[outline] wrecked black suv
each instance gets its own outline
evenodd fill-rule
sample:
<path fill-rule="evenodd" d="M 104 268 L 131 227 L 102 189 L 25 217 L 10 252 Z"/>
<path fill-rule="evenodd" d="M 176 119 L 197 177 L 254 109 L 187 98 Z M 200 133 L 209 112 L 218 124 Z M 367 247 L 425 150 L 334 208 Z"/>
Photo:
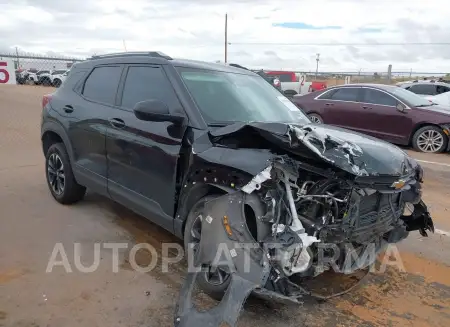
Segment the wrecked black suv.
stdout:
<path fill-rule="evenodd" d="M 366 267 L 375 261 L 373 255 L 358 264 L 348 263 L 345 246 L 350 245 L 357 254 L 374 245 L 377 254 L 389 243 L 399 242 L 417 229 L 424 236 L 427 230 L 433 231 L 433 222 L 421 197 L 422 168 L 412 158 L 395 146 L 373 138 L 335 127 L 312 124 L 304 113 L 258 75 L 249 71 L 218 64 L 173 59 L 159 52 L 99 55 L 73 66 L 66 80 L 56 92 L 43 98 L 42 129 L 42 145 L 46 160 L 45 170 L 50 192 L 59 203 L 67 204 L 82 200 L 87 188 L 108 197 L 145 216 L 183 239 L 200 271 L 189 272 L 181 293 L 174 322 L 180 326 L 219 326 L 223 320 L 233 326 L 242 304 L 250 293 L 296 302 L 307 293 L 297 281 L 307 277 L 314 277 L 329 269 L 339 268 L 344 274 Z M 207 312 L 199 312 L 192 308 L 190 293 L 195 280 L 211 296 L 222 300 L 219 306 Z M 217 263 L 217 252 L 228 259 L 228 265 Z M 333 251 L 319 251 L 325 245 L 332 245 Z"/>

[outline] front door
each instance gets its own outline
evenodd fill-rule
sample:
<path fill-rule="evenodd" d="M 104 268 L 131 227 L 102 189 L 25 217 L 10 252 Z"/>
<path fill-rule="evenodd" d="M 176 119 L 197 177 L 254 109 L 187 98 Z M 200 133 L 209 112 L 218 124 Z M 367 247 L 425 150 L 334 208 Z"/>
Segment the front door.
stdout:
<path fill-rule="evenodd" d="M 153 99 L 160 100 L 167 104 L 171 112 L 178 112 L 183 111 L 170 82 L 161 66 L 153 65 L 129 65 L 127 69 L 126 77 L 120 91 L 122 95 L 119 108 L 114 111 L 110 118 L 111 125 L 108 129 L 106 145 L 108 164 L 108 189 L 112 198 L 139 213 L 151 219 L 169 231 L 173 231 L 173 219 L 175 207 L 176 174 L 179 155 L 184 131 L 179 129 L 170 122 L 155 122 L 139 120 L 132 111 L 137 102 Z"/>
<path fill-rule="evenodd" d="M 397 109 L 398 100 L 391 95 L 383 91 L 370 88 L 363 88 L 363 93 L 362 97 L 361 110 L 364 114 L 361 123 L 362 132 L 387 141 L 397 144 L 407 144 L 410 131 L 412 130 L 412 122 L 409 116 L 409 108 L 402 112 Z"/>

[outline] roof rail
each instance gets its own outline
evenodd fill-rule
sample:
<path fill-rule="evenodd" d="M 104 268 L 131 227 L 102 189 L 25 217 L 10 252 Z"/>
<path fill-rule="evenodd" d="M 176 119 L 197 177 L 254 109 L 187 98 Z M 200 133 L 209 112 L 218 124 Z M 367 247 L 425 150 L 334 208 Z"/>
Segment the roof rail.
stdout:
<path fill-rule="evenodd" d="M 246 70 L 250 70 L 248 69 L 247 68 L 242 66 L 238 64 L 231 63 L 227 65 L 237 68 L 245 69 Z"/>
<path fill-rule="evenodd" d="M 92 59 L 109 58 L 119 57 L 136 56 L 145 56 L 163 58 L 168 60 L 172 60 L 172 58 L 162 52 L 158 51 L 139 51 L 135 52 L 128 52 L 112 53 L 101 55 L 94 55 L 90 58 Z"/>

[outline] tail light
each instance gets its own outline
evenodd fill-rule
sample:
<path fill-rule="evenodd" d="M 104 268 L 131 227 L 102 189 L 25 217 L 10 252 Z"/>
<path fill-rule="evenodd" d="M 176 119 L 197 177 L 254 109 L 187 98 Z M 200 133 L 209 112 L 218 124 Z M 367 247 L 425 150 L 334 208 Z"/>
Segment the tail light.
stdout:
<path fill-rule="evenodd" d="M 42 108 L 44 109 L 49 102 L 51 101 L 52 97 L 52 95 L 50 94 L 46 94 L 48 95 L 44 95 L 42 101 Z"/>

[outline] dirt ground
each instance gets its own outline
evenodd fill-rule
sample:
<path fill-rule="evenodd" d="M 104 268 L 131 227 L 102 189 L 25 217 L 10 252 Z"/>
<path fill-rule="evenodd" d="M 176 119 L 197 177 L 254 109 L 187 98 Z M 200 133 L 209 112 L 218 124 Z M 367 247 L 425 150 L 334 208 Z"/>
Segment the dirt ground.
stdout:
<path fill-rule="evenodd" d="M 94 273 L 83 273 L 74 267 L 74 243 L 80 244 L 83 264 L 87 266 L 93 262 L 93 249 L 97 242 L 118 242 L 132 245 L 141 242 L 149 243 L 160 250 L 162 242 L 179 242 L 176 238 L 139 216 L 105 198 L 89 193 L 85 200 L 73 206 L 61 206 L 54 201 L 47 189 L 44 172 L 44 160 L 40 143 L 40 116 L 42 95 L 51 92 L 49 88 L 33 86 L 0 86 L 0 273 L 0 327 L 66 327 L 79 326 L 164 327 L 173 325 L 173 311 L 184 275 L 185 263 L 169 265 L 169 273 L 161 273 L 161 261 L 150 273 L 140 273 L 130 268 L 127 249 L 120 252 L 118 272 L 113 272 L 113 258 L 111 249 L 100 249 L 100 265 Z M 348 294 L 323 303 L 306 303 L 300 306 L 274 304 L 254 299 L 248 301 L 239 321 L 239 326 L 322 326 L 450 326 L 450 235 L 445 231 L 450 231 L 449 209 L 450 205 L 450 158 L 449 154 L 427 155 L 410 152 L 423 163 L 425 174 L 424 198 L 429 206 L 438 231 L 426 239 L 415 233 L 399 245 L 404 271 L 391 266 L 384 272 L 376 271 L 359 287 Z M 56 243 L 62 243 L 73 271 L 68 274 L 61 265 L 47 273 L 46 268 Z M 152 260 L 149 252 L 140 252 L 136 260 L 143 266 Z M 202 304 L 213 303 L 208 297 L 199 295 Z M 338 284 L 346 281 L 337 279 Z"/>

